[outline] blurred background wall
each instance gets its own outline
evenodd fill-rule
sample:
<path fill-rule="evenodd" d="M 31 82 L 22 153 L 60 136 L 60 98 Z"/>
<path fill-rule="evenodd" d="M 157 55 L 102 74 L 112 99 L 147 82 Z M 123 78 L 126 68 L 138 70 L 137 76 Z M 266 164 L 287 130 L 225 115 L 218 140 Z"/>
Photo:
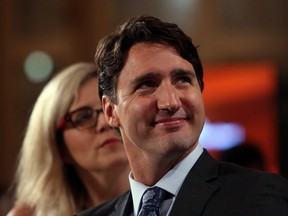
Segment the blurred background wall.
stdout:
<path fill-rule="evenodd" d="M 266 125 L 264 131 L 258 131 L 258 136 L 263 138 L 255 142 L 267 141 L 266 156 L 272 150 L 272 166 L 277 166 L 276 170 L 287 177 L 288 171 L 287 153 L 288 105 L 287 89 L 288 79 L 288 27 L 288 0 L 148 0 L 87 0 L 83 1 L 69 0 L 51 0 L 47 1 L 35 0 L 0 0 L 0 87 L 1 91 L 0 108 L 0 191 L 5 192 L 11 183 L 17 162 L 17 158 L 30 112 L 39 93 L 50 77 L 69 64 L 80 61 L 92 61 L 96 45 L 100 38 L 114 30 L 116 26 L 132 16 L 143 14 L 150 14 L 170 22 L 176 22 L 187 34 L 191 36 L 194 43 L 199 46 L 199 53 L 202 59 L 205 69 L 209 70 L 208 74 L 220 78 L 217 82 L 224 80 L 227 75 L 218 75 L 217 66 L 221 65 L 229 71 L 229 65 L 236 69 L 238 65 L 250 65 L 256 63 L 273 65 L 274 81 L 273 94 L 268 95 L 264 101 L 253 98 L 240 104 L 234 104 L 234 108 L 248 109 L 253 106 L 252 112 L 248 115 L 237 116 L 233 121 L 242 120 L 246 117 L 252 124 L 245 130 L 260 128 L 261 118 Z M 24 74 L 24 62 L 33 51 L 42 51 L 49 55 L 52 63 L 51 74 L 47 78 L 33 82 Z M 207 113 L 211 112 L 215 120 L 220 121 L 224 114 L 217 116 L 217 109 L 221 114 L 221 108 L 208 107 Z M 274 116 L 272 122 L 265 122 L 265 118 L 271 118 L 266 114 Z M 253 74 L 253 69 L 246 70 L 244 66 L 243 71 Z M 231 70 L 232 74 L 241 73 L 241 70 L 237 72 Z M 265 108 L 268 104 L 272 105 L 271 109 Z M 266 110 L 261 116 L 256 114 Z M 214 95 L 213 99 L 217 99 L 217 95 Z M 213 83 L 213 78 L 208 80 Z M 256 91 L 252 87 L 250 91 Z M 261 89 L 256 90 L 261 93 Z M 230 109 L 227 105 L 225 109 Z"/>

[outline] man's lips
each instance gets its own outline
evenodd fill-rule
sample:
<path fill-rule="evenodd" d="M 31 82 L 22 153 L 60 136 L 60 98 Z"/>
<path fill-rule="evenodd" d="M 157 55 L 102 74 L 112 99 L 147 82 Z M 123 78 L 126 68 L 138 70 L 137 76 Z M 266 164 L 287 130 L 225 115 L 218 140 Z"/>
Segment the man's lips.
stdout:
<path fill-rule="evenodd" d="M 158 120 L 153 122 L 152 125 L 156 126 L 155 125 L 171 126 L 177 125 L 182 123 L 182 122 L 186 120 L 186 118 L 182 117 L 176 117 L 171 118 L 167 118 L 159 119 Z"/>

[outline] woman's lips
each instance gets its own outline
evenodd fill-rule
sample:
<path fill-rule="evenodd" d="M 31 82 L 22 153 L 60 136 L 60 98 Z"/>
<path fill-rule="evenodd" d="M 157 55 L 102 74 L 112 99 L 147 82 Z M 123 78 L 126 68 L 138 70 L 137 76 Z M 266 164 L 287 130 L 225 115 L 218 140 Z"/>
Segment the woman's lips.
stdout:
<path fill-rule="evenodd" d="M 105 141 L 101 146 L 102 147 L 111 147 L 119 144 L 121 142 L 117 139 L 109 139 Z"/>

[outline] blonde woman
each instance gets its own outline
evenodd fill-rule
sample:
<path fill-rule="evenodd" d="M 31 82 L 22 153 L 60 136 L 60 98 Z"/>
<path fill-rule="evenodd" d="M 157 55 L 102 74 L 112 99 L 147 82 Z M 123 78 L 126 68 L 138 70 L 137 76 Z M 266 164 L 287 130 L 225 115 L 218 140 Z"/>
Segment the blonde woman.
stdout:
<path fill-rule="evenodd" d="M 53 78 L 45 87 L 36 102 L 29 121 L 21 152 L 16 178 L 16 200 L 15 205 L 8 215 L 15 216 L 33 215 L 40 216 L 52 216 L 72 215 L 86 208 L 94 206 L 111 199 L 129 189 L 128 174 L 130 170 L 125 152 L 120 138 L 114 130 L 106 122 L 101 107 L 101 103 L 98 94 L 98 75 L 93 64 L 87 63 L 77 63 L 65 69 Z"/>

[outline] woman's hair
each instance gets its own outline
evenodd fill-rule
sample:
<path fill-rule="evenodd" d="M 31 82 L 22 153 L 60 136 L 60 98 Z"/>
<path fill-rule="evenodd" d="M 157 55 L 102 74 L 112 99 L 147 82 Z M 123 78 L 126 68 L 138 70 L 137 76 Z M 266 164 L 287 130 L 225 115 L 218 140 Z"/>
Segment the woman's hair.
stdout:
<path fill-rule="evenodd" d="M 83 208 L 86 192 L 84 187 L 72 165 L 65 164 L 61 155 L 62 151 L 63 143 L 59 143 L 59 132 L 57 128 L 57 124 L 66 113 L 77 95 L 80 84 L 81 85 L 89 79 L 93 77 L 98 77 L 94 64 L 90 63 L 77 63 L 68 67 L 55 76 L 44 88 L 37 100 L 31 114 L 21 150 L 16 176 L 16 205 L 26 205 L 34 210 L 34 215 L 40 216 L 55 215 L 72 215 Z"/>

